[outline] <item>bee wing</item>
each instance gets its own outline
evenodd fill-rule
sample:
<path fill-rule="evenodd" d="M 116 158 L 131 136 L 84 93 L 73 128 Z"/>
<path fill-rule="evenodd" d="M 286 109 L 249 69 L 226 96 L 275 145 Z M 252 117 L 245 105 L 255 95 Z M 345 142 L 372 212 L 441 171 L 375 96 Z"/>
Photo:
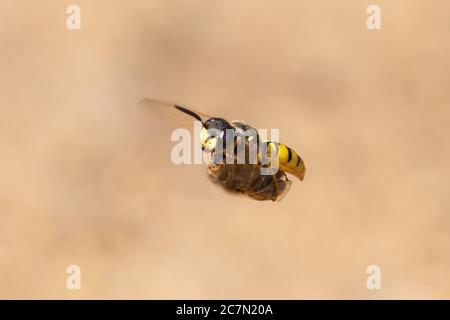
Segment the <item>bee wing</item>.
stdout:
<path fill-rule="evenodd" d="M 204 113 L 199 112 L 195 111 L 189 107 L 186 107 L 171 101 L 164 100 L 151 98 L 143 98 L 138 104 L 148 109 L 152 116 L 160 118 L 162 120 L 167 119 L 165 120 L 170 121 L 172 127 L 192 128 L 195 120 L 203 122 L 212 117 Z"/>

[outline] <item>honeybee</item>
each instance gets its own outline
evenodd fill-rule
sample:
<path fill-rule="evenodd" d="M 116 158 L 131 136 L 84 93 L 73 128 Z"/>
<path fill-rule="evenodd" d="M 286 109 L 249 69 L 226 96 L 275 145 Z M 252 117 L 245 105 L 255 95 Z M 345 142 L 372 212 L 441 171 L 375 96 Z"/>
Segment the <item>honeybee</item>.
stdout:
<path fill-rule="evenodd" d="M 155 109 L 188 115 L 201 123 L 200 139 L 202 150 L 209 155 L 207 163 L 209 180 L 231 194 L 242 194 L 256 200 L 266 200 L 279 201 L 289 192 L 292 182 L 288 179 L 287 172 L 303 181 L 305 173 L 305 166 L 304 162 L 297 152 L 284 144 L 272 141 L 262 141 L 256 129 L 241 121 L 228 121 L 222 118 L 209 116 L 178 104 L 157 99 L 144 98 L 140 103 Z M 275 170 L 264 173 L 263 169 L 267 169 L 272 166 L 272 161 L 267 161 L 268 157 L 275 159 L 278 165 Z M 252 145 L 256 143 L 258 147 L 255 156 L 251 156 Z M 249 131 L 255 133 L 247 135 Z M 216 134 L 211 134 L 212 130 Z"/>

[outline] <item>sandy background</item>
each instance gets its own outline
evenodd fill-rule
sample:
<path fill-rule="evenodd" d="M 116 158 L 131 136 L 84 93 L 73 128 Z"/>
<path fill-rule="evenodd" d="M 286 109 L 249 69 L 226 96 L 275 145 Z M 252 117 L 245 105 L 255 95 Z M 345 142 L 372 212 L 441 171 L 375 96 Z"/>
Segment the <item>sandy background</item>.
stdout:
<path fill-rule="evenodd" d="M 382 31 L 366 30 L 366 8 L 373 1 L 164 1 L 75 1 L 81 7 L 82 28 L 78 31 L 66 30 L 66 7 L 74 2 L 0 0 L 0 265 L 0 298 L 361 298 L 450 298 L 450 125 L 450 26 L 448 1 L 375 1 L 382 8 Z M 135 106 L 142 96 L 165 98 L 189 104 L 204 112 L 229 118 L 245 120 L 259 128 L 281 128 L 281 140 L 299 151 L 308 166 L 304 183 L 296 182 L 282 203 L 260 202 L 227 195 L 209 183 L 203 166 L 174 166 L 170 161 L 169 123 L 154 117 Z M 373 263 L 382 267 L 382 290 L 371 291 L 366 288 L 366 268 Z M 72 264 L 81 266 L 82 286 L 80 291 L 66 289 L 66 267 Z"/>

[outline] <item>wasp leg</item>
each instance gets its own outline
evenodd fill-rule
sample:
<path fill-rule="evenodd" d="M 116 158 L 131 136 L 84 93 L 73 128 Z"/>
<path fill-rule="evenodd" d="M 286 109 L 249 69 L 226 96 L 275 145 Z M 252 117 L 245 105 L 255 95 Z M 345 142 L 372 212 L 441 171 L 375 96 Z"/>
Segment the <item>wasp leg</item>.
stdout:
<path fill-rule="evenodd" d="M 275 175 L 272 175 L 272 177 L 274 188 L 274 192 L 272 196 L 272 201 L 276 201 L 276 200 L 278 196 L 279 190 L 278 191 L 277 179 Z"/>
<path fill-rule="evenodd" d="M 273 201 L 277 201 L 278 202 L 282 200 L 286 195 L 289 192 L 292 182 L 293 181 L 289 180 L 285 172 L 282 171 L 283 175 L 284 176 L 279 176 L 278 179 L 274 176 L 273 175 L 274 182 L 273 182 L 275 190 L 275 194 L 272 198 Z M 281 179 L 284 177 L 285 180 Z"/>
<path fill-rule="evenodd" d="M 282 195 L 281 193 L 280 195 L 280 187 L 278 184 L 276 175 L 272 175 L 272 177 L 274 188 L 274 193 L 272 197 L 272 201 L 276 201 L 278 197 Z M 290 185 L 290 181 L 287 176 L 285 172 L 282 171 L 282 173 L 285 179 L 286 183 Z"/>

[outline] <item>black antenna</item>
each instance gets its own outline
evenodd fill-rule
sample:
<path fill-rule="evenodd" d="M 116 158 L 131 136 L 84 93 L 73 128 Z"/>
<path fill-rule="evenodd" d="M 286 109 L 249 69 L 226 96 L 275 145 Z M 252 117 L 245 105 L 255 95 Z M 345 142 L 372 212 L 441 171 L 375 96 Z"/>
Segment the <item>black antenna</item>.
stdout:
<path fill-rule="evenodd" d="M 199 121 L 203 123 L 203 121 L 199 115 L 194 112 L 183 107 L 178 105 L 175 105 L 175 108 L 193 117 Z"/>

